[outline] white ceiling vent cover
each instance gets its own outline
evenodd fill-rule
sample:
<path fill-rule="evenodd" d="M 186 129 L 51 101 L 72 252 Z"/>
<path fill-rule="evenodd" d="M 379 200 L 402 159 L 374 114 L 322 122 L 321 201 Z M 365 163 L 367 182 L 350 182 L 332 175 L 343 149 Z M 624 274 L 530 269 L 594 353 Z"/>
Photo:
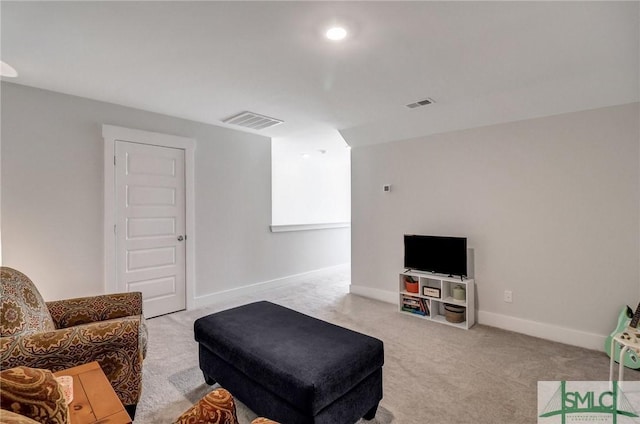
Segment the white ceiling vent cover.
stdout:
<path fill-rule="evenodd" d="M 406 105 L 407 108 L 411 108 L 411 109 L 428 105 L 436 102 L 433 99 L 427 98 L 423 100 L 422 100 L 412 103 Z"/>
<path fill-rule="evenodd" d="M 245 111 L 224 120 L 222 122 L 256 130 L 260 130 L 274 126 L 283 123 L 284 121 L 247 111 Z"/>

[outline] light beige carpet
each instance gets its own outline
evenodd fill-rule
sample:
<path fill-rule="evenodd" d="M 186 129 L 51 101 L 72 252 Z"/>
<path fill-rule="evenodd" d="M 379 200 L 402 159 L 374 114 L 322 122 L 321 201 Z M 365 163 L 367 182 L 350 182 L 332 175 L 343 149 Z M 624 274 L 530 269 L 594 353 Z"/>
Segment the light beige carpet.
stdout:
<path fill-rule="evenodd" d="M 148 320 L 149 334 L 149 350 L 143 369 L 143 392 L 136 417 L 135 424 L 169 423 L 211 389 L 204 382 L 198 367 L 197 345 L 193 339 L 193 321 L 199 317 L 221 310 L 258 300 L 268 300 L 313 316 L 381 339 L 385 344 L 385 364 L 383 369 L 384 397 L 375 420 L 362 422 L 373 424 L 403 423 L 472 424 L 537 423 L 537 380 L 608 380 L 609 361 L 605 353 L 565 345 L 481 325 L 477 325 L 468 331 L 399 314 L 396 306 L 349 294 L 349 270 L 346 268 L 309 279 L 302 284 L 260 292 L 197 310 L 177 313 Z M 239 403 L 238 412 L 240 424 L 249 423 L 256 415 Z M 626 369 L 625 380 L 640 380 L 640 372 Z"/>

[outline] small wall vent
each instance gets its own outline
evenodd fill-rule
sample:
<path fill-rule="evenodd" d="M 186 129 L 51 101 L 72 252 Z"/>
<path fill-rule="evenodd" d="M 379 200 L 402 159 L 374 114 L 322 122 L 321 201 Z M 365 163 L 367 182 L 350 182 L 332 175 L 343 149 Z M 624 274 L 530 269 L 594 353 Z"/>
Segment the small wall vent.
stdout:
<path fill-rule="evenodd" d="M 405 107 L 413 109 L 419 107 L 425 106 L 436 102 L 433 99 L 427 98 L 413 103 L 407 104 Z"/>
<path fill-rule="evenodd" d="M 222 122 L 256 130 L 262 130 L 283 123 L 284 121 L 247 111 L 245 111 L 223 120 Z"/>

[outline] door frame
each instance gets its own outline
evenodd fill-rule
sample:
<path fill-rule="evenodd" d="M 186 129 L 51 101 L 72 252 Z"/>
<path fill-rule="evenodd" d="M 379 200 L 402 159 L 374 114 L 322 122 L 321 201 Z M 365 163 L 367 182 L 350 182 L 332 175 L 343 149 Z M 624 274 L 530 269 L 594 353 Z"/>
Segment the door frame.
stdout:
<path fill-rule="evenodd" d="M 195 286 L 195 158 L 196 139 L 103 124 L 101 129 L 104 142 L 104 282 L 105 293 L 113 293 L 117 291 L 116 254 L 116 243 L 115 226 L 116 222 L 115 173 L 115 147 L 116 141 L 129 142 L 181 149 L 185 151 L 185 225 L 187 237 L 185 241 L 185 261 L 186 309 L 190 310 L 194 306 Z"/>

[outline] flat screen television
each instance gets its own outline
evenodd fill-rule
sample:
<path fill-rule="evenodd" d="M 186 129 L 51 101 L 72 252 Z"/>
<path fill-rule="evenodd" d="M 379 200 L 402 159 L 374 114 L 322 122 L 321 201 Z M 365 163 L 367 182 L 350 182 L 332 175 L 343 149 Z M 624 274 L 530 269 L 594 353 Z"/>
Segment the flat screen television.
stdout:
<path fill-rule="evenodd" d="M 408 269 L 449 275 L 462 276 L 467 276 L 467 239 L 460 237 L 450 237 L 423 235 L 404 235 L 404 267 Z"/>

